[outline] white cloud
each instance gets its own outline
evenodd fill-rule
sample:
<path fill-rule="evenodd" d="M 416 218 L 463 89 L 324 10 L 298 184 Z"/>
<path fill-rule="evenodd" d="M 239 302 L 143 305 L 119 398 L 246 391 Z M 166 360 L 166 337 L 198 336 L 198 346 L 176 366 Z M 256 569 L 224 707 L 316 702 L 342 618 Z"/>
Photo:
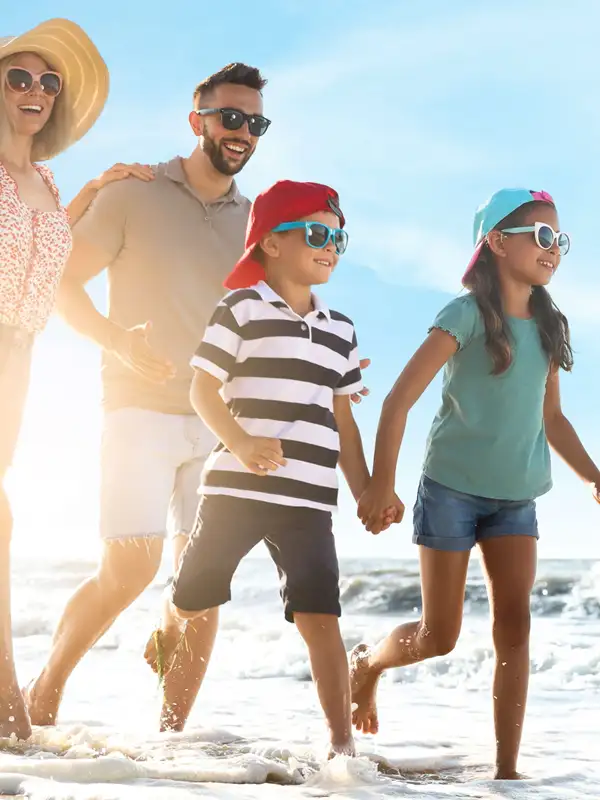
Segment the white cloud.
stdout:
<path fill-rule="evenodd" d="M 579 113 L 584 127 L 592 116 L 591 130 L 576 128 L 579 139 L 584 138 L 591 154 L 597 146 L 592 129 L 600 120 L 589 94 L 597 62 L 593 20 L 599 17 L 594 0 L 506 3 L 501 7 L 473 3 L 465 12 L 450 6 L 406 26 L 401 10 L 391 7 L 373 24 L 371 14 L 349 31 L 340 29 L 336 40 L 302 54 L 292 66 L 271 67 L 266 103 L 274 124 L 242 181 L 254 193 L 280 177 L 327 181 L 338 188 L 350 227 L 351 249 L 347 257 L 376 271 L 384 281 L 406 285 L 421 285 L 454 294 L 459 290 L 463 270 L 471 254 L 471 214 L 485 195 L 502 185 L 555 186 L 562 161 L 556 156 L 562 135 L 575 146 L 571 113 Z M 569 270 L 557 279 L 556 295 L 571 317 L 596 325 L 600 294 L 587 270 L 569 256 Z M 559 47 L 548 38 L 547 19 L 560 37 Z M 572 152 L 566 156 L 580 160 L 580 153 Z"/>
<path fill-rule="evenodd" d="M 271 65 L 266 103 L 274 124 L 249 174 L 255 179 L 320 170 L 336 176 L 348 172 L 367 180 L 367 189 L 382 188 L 382 177 L 416 179 L 420 173 L 439 177 L 514 170 L 524 157 L 517 149 L 504 152 L 491 144 L 488 120 L 502 122 L 507 131 L 523 126 L 523 143 L 529 159 L 535 150 L 530 131 L 533 123 L 552 129 L 561 113 L 561 90 L 569 107 L 589 108 L 589 92 L 596 65 L 596 43 L 590 20 L 598 15 L 593 0 L 576 0 L 570 3 L 537 1 L 527 3 L 505 3 L 502 7 L 474 5 L 466 11 L 450 6 L 407 25 L 400 11 L 389 6 L 373 25 L 371 13 L 349 29 L 340 24 L 336 39 L 303 53 L 293 66 Z M 510 120 L 512 92 L 522 100 L 525 94 L 546 113 L 544 118 Z M 560 47 L 549 47 L 548 30 L 539 20 L 551 18 L 553 30 L 560 31 Z M 457 103 L 465 115 L 451 127 L 445 124 Z"/>
<path fill-rule="evenodd" d="M 459 246 L 456 242 L 432 229 L 397 226 L 378 229 L 376 224 L 371 225 L 360 225 L 352 232 L 352 259 L 363 266 L 373 269 L 383 281 L 403 285 L 419 285 L 456 295 L 460 289 L 461 265 L 466 266 L 470 256 L 468 250 Z"/>
<path fill-rule="evenodd" d="M 584 279 L 578 280 L 562 276 L 552 288 L 552 294 L 556 302 L 570 319 L 600 329 L 600 287 L 597 282 L 588 281 Z"/>
<path fill-rule="evenodd" d="M 462 270 L 470 255 L 470 216 L 483 195 L 502 185 L 541 181 L 549 189 L 566 158 L 581 159 L 573 145 L 586 152 L 590 168 L 576 180 L 600 174 L 592 156 L 599 151 L 600 116 L 595 100 L 597 3 L 593 0 L 508 2 L 497 6 L 471 1 L 460 7 L 430 1 L 430 12 L 409 12 L 402 4 L 382 3 L 376 16 L 368 9 L 341 16 L 334 34 L 293 52 L 282 53 L 283 62 L 262 65 L 270 81 L 265 93 L 266 112 L 274 122 L 239 182 L 249 197 L 281 177 L 329 181 L 339 190 L 350 226 L 351 242 L 348 258 L 370 267 L 386 282 L 429 287 L 454 294 L 459 289 Z M 70 150 L 69 159 L 80 158 L 90 167 L 90 144 L 95 151 L 93 162 L 102 167 L 106 158 L 151 160 L 189 151 L 194 145 L 186 121 L 187 107 L 180 97 L 149 110 L 109 104 L 105 119 L 86 139 L 86 148 Z M 574 260 L 556 282 L 556 297 L 571 315 L 595 325 L 600 295 L 590 272 Z M 302 12 L 300 0 L 287 0 L 286 13 Z M 556 154 L 564 137 L 571 144 L 560 160 Z"/>
<path fill-rule="evenodd" d="M 352 238 L 352 259 L 362 266 L 372 269 L 385 282 L 406 286 L 417 285 L 456 295 L 461 289 L 460 281 L 473 250 L 461 245 L 455 240 L 432 228 L 394 226 L 385 228 L 385 233 L 374 235 L 377 230 L 377 224 L 368 225 L 363 222 L 354 227 Z M 584 326 L 600 326 L 600 287 L 597 282 L 586 279 L 587 270 L 578 268 L 574 275 L 563 261 L 563 267 L 558 273 L 550 288 L 555 300 L 570 319 Z"/>

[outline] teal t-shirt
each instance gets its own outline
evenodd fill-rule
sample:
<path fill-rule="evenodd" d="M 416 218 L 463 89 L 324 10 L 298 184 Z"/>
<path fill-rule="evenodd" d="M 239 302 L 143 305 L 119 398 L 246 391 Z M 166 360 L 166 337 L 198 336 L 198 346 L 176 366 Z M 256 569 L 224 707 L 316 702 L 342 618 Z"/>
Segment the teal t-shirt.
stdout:
<path fill-rule="evenodd" d="M 512 364 L 502 375 L 492 375 L 492 361 L 486 349 L 484 322 L 475 299 L 471 294 L 455 298 L 439 313 L 432 326 L 448 332 L 458 341 L 459 349 L 445 366 L 441 407 L 434 420 L 427 444 L 424 471 L 429 478 L 454 490 L 486 498 L 517 501 L 535 498 L 547 492 L 552 485 L 549 449 L 544 427 L 543 407 L 550 362 L 543 349 L 535 320 L 508 318 L 512 336 Z"/>

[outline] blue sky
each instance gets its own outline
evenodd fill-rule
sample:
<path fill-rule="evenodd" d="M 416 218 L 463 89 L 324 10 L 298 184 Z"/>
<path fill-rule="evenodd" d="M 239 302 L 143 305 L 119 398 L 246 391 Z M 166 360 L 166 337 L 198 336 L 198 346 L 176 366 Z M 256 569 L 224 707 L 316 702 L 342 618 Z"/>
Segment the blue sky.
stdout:
<path fill-rule="evenodd" d="M 195 143 L 186 121 L 194 84 L 233 59 L 255 64 L 266 73 L 265 112 L 274 122 L 238 183 L 250 198 L 279 177 L 327 181 L 338 189 L 348 221 L 350 247 L 325 295 L 330 304 L 354 318 L 363 354 L 374 361 L 365 377 L 373 393 L 356 413 L 370 454 L 381 402 L 401 368 L 420 342 L 437 310 L 456 293 L 470 249 L 473 209 L 499 187 L 519 185 L 549 190 L 557 201 L 563 229 L 570 231 L 574 245 L 553 285 L 553 294 L 571 321 L 577 361 L 573 375 L 563 377 L 563 406 L 590 450 L 600 461 L 600 429 L 597 422 L 600 345 L 600 290 L 596 277 L 597 194 L 600 183 L 600 115 L 597 99 L 597 31 L 600 13 L 596 0 L 531 0 L 496 4 L 467 0 L 429 2 L 329 0 L 316 6 L 293 0 L 258 0 L 250 4 L 124 2 L 31 2 L 11 5 L 2 14 L 2 36 L 20 32 L 51 16 L 64 16 L 79 22 L 93 38 L 111 69 L 111 94 L 105 112 L 91 134 L 52 164 L 65 201 L 85 182 L 116 161 L 155 162 L 190 153 Z M 16 548 L 92 550 L 96 543 L 99 400 L 98 354 L 54 320 L 38 345 L 32 393 L 16 467 L 10 479 L 18 518 Z M 586 488 L 559 463 L 555 463 L 555 490 L 539 502 L 541 530 L 540 555 L 549 557 L 600 556 L 599 511 Z M 338 544 L 342 555 L 413 556 L 410 519 L 374 541 L 355 524 L 349 496 L 344 493 L 338 526 Z M 426 436 L 440 396 L 438 380 L 412 413 L 398 471 L 398 492 L 412 508 Z M 92 289 L 99 303 L 104 305 L 105 287 L 100 279 Z"/>

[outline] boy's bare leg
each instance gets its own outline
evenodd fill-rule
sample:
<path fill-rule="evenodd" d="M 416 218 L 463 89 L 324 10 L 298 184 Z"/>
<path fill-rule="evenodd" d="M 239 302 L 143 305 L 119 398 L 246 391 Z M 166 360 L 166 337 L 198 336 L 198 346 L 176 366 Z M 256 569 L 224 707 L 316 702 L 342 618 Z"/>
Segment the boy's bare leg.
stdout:
<path fill-rule="evenodd" d="M 160 537 L 105 541 L 101 562 L 97 573 L 82 584 L 68 602 L 55 634 L 48 662 L 36 680 L 31 684 L 26 693 L 32 725 L 54 725 L 66 683 L 77 664 L 111 626 L 118 616 L 137 599 L 154 578 L 160 564 L 163 542 Z"/>
<path fill-rule="evenodd" d="M 360 645 L 354 648 L 351 656 L 350 673 L 352 701 L 356 706 L 352 716 L 355 727 L 365 733 L 376 733 L 378 729 L 376 695 L 379 678 L 386 669 L 405 666 L 433 657 L 444 655 L 452 651 L 460 633 L 469 556 L 469 552 L 449 552 L 420 547 L 421 575 L 423 611 L 421 620 L 400 625 L 373 649 Z"/>
<path fill-rule="evenodd" d="M 355 748 L 352 733 L 348 663 L 337 617 L 323 614 L 294 613 L 294 621 L 308 648 L 313 678 L 329 730 L 330 738 L 329 757 L 340 754 L 355 756 Z"/>
<path fill-rule="evenodd" d="M 12 640 L 11 609 L 11 596 L 10 545 L 12 529 L 12 517 L 8 499 L 0 482 L 0 738 L 7 738 L 14 734 L 20 739 L 27 739 L 31 734 L 31 726 L 23 698 L 19 688 L 14 666 Z"/>

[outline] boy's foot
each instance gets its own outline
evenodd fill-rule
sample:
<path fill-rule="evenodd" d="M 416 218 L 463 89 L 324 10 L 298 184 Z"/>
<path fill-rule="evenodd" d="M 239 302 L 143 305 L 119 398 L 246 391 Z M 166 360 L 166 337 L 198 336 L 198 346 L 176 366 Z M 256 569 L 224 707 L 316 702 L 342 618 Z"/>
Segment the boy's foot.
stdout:
<path fill-rule="evenodd" d="M 329 747 L 327 758 L 329 760 L 341 755 L 351 757 L 355 757 L 356 755 L 355 743 L 351 736 L 349 739 L 342 743 L 336 743 L 332 742 Z"/>
<path fill-rule="evenodd" d="M 162 679 L 169 671 L 172 667 L 177 650 L 183 638 L 183 632 L 177 627 L 163 629 L 158 629 L 153 632 L 147 643 L 144 654 L 144 658 L 154 672 Z"/>
<path fill-rule="evenodd" d="M 373 734 L 377 733 L 379 728 L 376 700 L 376 695 L 380 674 L 372 671 L 369 665 L 370 649 L 366 644 L 359 644 L 352 651 L 350 655 L 350 671 L 351 701 L 353 705 L 352 721 L 358 731 Z"/>
<path fill-rule="evenodd" d="M 43 684 L 43 673 L 38 679 L 31 681 L 27 687 L 22 690 L 23 697 L 29 713 L 29 717 L 32 725 L 41 726 L 54 726 L 62 697 L 62 693 L 53 688 L 46 690 Z"/>
<path fill-rule="evenodd" d="M 0 738 L 10 738 L 13 734 L 20 740 L 26 740 L 30 737 L 32 732 L 31 725 L 24 698 L 15 681 L 12 680 L 4 685 L 0 685 Z"/>

